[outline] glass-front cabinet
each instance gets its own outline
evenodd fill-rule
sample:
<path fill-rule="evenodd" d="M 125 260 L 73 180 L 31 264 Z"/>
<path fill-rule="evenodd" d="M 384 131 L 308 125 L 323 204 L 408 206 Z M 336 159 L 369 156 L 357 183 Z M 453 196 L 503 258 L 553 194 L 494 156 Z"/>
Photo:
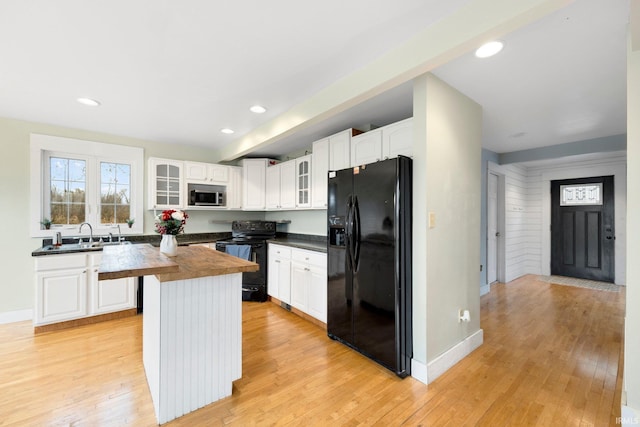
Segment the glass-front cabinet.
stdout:
<path fill-rule="evenodd" d="M 303 208 L 311 207 L 311 155 L 307 155 L 296 159 L 296 207 Z"/>
<path fill-rule="evenodd" d="M 149 158 L 149 181 L 150 185 L 149 200 L 149 209 L 170 209 L 183 208 L 184 204 L 182 178 L 184 162 L 166 159 Z"/>

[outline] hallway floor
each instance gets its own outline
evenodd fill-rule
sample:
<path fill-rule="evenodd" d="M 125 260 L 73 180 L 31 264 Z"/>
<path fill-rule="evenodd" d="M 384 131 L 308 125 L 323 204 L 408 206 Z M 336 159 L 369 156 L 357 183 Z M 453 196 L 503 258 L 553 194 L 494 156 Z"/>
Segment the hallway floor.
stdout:
<path fill-rule="evenodd" d="M 243 303 L 243 377 L 234 383 L 233 395 L 165 425 L 194 426 L 301 425 L 462 426 L 544 426 L 615 425 L 620 413 L 621 377 L 625 291 L 615 293 L 548 284 L 537 280 L 535 276 L 526 276 L 507 284 L 495 284 L 491 292 L 481 298 L 481 326 L 484 331 L 484 344 L 428 386 L 411 378 L 401 379 L 343 345 L 328 339 L 324 330 L 270 303 Z M 154 426 L 156 422 L 141 360 L 142 316 L 138 316 L 34 336 L 30 321 L 0 326 L 0 425 L 5 426 Z"/>

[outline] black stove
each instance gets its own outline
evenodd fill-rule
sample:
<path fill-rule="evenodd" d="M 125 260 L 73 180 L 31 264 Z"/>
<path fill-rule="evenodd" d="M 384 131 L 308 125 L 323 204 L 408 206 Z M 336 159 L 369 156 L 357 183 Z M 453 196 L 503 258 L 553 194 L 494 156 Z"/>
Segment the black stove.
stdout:
<path fill-rule="evenodd" d="M 233 221 L 232 226 L 232 238 L 216 242 L 216 250 L 223 252 L 233 252 L 238 248 L 229 248 L 232 246 L 249 246 L 248 259 L 258 264 L 260 269 L 256 272 L 247 272 L 243 273 L 242 285 L 243 284 L 242 294 L 243 301 L 258 301 L 263 302 L 267 300 L 267 244 L 266 240 L 275 238 L 276 232 L 276 223 L 272 221 L 246 220 L 248 221 Z"/>

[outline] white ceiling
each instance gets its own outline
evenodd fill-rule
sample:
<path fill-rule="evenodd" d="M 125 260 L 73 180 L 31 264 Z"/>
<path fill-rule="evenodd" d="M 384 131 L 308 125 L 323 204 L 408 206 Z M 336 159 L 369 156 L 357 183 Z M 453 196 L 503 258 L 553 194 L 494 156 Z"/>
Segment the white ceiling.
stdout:
<path fill-rule="evenodd" d="M 326 1 L 313 3 L 290 0 L 261 1 L 257 0 L 175 2 L 166 0 L 108 1 L 59 0 L 1 0 L 0 9 L 0 116 L 9 117 L 156 141 L 221 148 L 341 78 L 362 67 L 464 5 L 468 0 Z M 483 145 L 496 153 L 624 133 L 626 125 L 626 26 L 629 0 L 579 0 L 560 11 L 503 38 L 507 46 L 500 55 L 481 61 L 468 54 L 434 71 L 437 75 L 481 104 L 485 112 Z M 346 128 L 371 124 L 381 126 L 412 115 L 411 84 L 407 83 L 344 113 L 253 154 L 283 155 L 307 146 L 308 142 Z M 99 108 L 84 107 L 74 100 L 81 95 L 102 101 Z M 256 116 L 247 109 L 255 103 L 268 107 L 268 113 Z M 218 132 L 226 126 L 237 132 L 230 136 Z"/>

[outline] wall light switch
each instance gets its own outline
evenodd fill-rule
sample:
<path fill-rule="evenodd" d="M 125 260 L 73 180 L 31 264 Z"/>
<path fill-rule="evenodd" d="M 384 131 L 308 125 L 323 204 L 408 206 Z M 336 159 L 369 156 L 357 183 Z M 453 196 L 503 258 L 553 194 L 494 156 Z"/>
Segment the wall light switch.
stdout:
<path fill-rule="evenodd" d="M 435 212 L 429 212 L 428 217 L 428 227 L 430 228 L 434 228 L 436 223 L 436 217 Z"/>

